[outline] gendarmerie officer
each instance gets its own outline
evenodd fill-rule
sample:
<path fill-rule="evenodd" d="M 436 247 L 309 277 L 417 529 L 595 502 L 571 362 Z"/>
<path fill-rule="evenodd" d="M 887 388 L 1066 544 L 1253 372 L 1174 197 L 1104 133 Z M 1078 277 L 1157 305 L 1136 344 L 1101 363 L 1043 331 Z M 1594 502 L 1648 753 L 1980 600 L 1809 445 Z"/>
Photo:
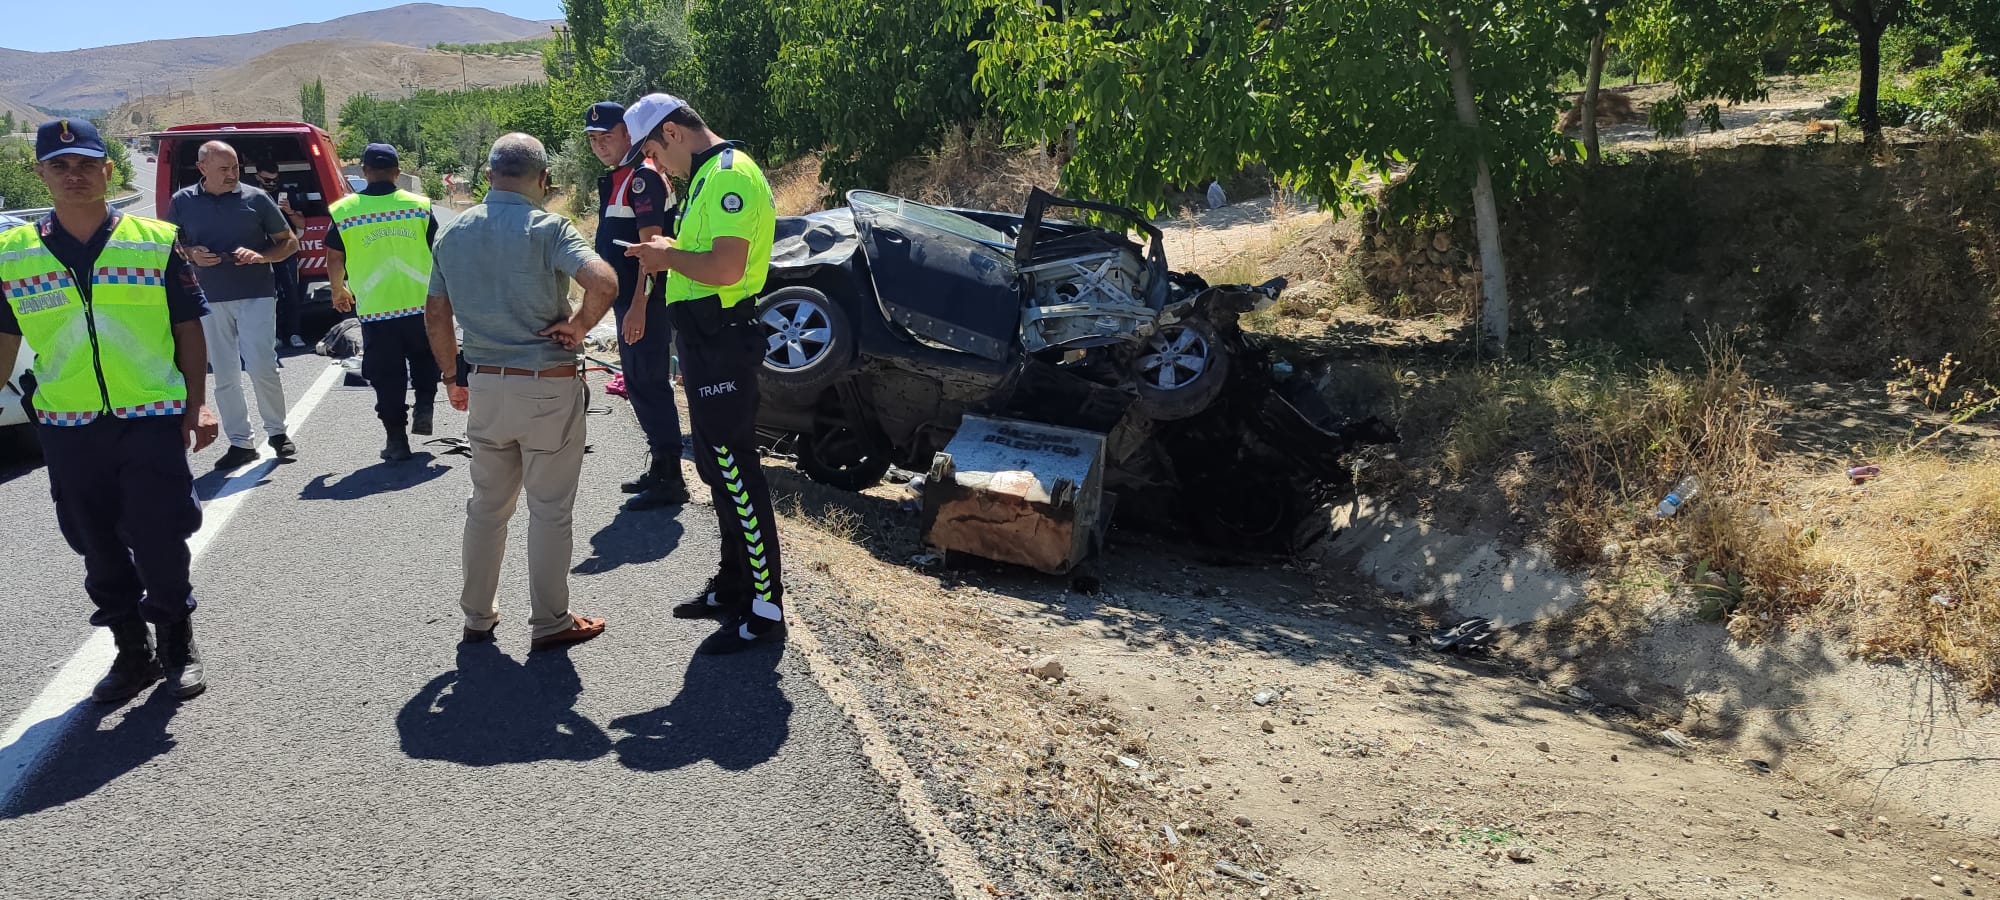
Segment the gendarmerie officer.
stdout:
<path fill-rule="evenodd" d="M 652 454 L 647 471 L 620 487 L 633 495 L 624 508 L 634 511 L 686 504 L 690 498 L 681 467 L 682 431 L 672 386 L 673 331 L 666 305 L 666 278 L 643 276 L 638 259 L 626 256 L 618 241 L 634 244 L 673 233 L 671 219 L 673 195 L 665 179 L 644 158 L 625 164 L 632 145 L 623 122 L 624 107 L 608 101 L 588 108 L 584 129 L 593 153 L 611 170 L 599 178 L 599 221 L 594 250 L 618 272 L 620 292 L 613 308 L 619 335 L 621 367 L 627 396 Z"/>
<path fill-rule="evenodd" d="M 175 225 L 115 211 L 105 202 L 112 168 L 96 129 L 84 119 L 59 119 L 40 126 L 36 142 L 36 172 L 54 197 L 53 213 L 0 233 L 0 369 L 10 372 L 24 339 L 35 354 L 34 406 L 61 533 L 85 561 L 84 589 L 96 606 L 91 622 L 110 629 L 118 651 L 109 673 L 93 688 L 93 698 L 105 703 L 127 700 L 164 675 L 175 696 L 188 699 L 206 689 L 190 618 L 197 604 L 190 583 L 190 538 L 202 520 L 186 455 L 215 441 L 219 424 L 206 402 L 205 299 L 178 247 Z"/>
<path fill-rule="evenodd" d="M 363 374 L 377 393 L 376 412 L 386 431 L 386 444 L 379 456 L 395 462 L 412 458 L 408 434 L 432 435 L 436 396 L 441 374 L 434 359 L 423 317 L 433 263 L 431 249 L 438 231 L 429 200 L 396 186 L 401 173 L 399 155 L 392 145 L 371 142 L 361 154 L 362 173 L 368 184 L 364 190 L 341 198 L 328 208 L 334 223 L 327 236 L 329 275 L 336 310 L 357 313 L 363 334 Z M 414 389 L 414 414 L 405 394 Z"/>
<path fill-rule="evenodd" d="M 761 467 L 755 427 L 766 338 L 755 317 L 756 298 L 765 285 L 775 229 L 775 205 L 765 175 L 739 146 L 716 135 L 687 103 L 666 94 L 649 94 L 628 108 L 623 119 L 634 146 L 623 161 L 627 166 L 645 154 L 687 185 L 674 238 L 656 237 L 629 250 L 647 273 L 668 272 L 666 300 L 677 336 L 698 469 L 712 491 L 722 536 L 722 565 L 702 595 L 674 607 L 677 618 L 721 618 L 724 626 L 700 646 L 703 653 L 728 653 L 786 638 L 778 534 L 768 486 Z"/>

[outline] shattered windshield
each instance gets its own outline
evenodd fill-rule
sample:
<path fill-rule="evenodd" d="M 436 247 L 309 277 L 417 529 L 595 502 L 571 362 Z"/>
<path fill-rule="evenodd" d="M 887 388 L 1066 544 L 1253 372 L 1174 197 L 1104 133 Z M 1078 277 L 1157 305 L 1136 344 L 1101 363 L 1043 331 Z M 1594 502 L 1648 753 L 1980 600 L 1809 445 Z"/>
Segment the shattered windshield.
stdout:
<path fill-rule="evenodd" d="M 859 211 L 898 216 L 933 231 L 948 233 L 1002 249 L 1011 248 L 1012 242 L 1001 232 L 956 213 L 901 198 L 873 192 L 855 191 L 849 195 L 850 206 Z"/>

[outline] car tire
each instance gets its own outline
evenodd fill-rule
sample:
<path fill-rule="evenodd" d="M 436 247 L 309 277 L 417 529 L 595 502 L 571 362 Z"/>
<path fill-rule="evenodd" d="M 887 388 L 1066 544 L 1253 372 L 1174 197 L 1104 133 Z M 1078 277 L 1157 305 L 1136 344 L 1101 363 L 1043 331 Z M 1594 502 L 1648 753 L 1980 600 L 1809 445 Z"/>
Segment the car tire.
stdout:
<path fill-rule="evenodd" d="M 812 481 L 839 489 L 858 492 L 880 483 L 891 467 L 891 461 L 883 454 L 871 452 L 860 435 L 845 425 L 820 428 L 812 435 L 801 436 L 798 449 L 799 469 Z"/>
<path fill-rule="evenodd" d="M 788 285 L 771 292 L 758 300 L 756 313 L 759 325 L 764 329 L 767 347 L 759 378 L 767 392 L 808 397 L 815 396 L 846 374 L 855 355 L 857 338 L 844 309 L 823 291 L 807 285 Z"/>
<path fill-rule="evenodd" d="M 1135 406 L 1142 414 L 1160 422 L 1191 418 L 1206 410 L 1220 394 L 1229 378 L 1230 352 L 1215 325 L 1203 318 L 1193 317 L 1161 328 L 1140 345 L 1132 359 L 1132 372 L 1138 396 Z"/>

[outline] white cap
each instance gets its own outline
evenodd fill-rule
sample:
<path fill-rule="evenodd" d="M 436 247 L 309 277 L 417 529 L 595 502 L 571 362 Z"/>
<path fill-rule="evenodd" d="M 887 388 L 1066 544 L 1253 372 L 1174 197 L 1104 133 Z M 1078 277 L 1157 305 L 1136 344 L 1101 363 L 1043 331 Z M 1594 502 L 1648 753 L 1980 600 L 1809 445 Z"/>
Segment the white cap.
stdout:
<path fill-rule="evenodd" d="M 688 105 L 678 98 L 664 93 L 654 93 L 643 96 L 626 109 L 624 123 L 633 146 L 620 165 L 630 165 L 643 155 L 643 142 L 656 128 L 670 116 Z"/>

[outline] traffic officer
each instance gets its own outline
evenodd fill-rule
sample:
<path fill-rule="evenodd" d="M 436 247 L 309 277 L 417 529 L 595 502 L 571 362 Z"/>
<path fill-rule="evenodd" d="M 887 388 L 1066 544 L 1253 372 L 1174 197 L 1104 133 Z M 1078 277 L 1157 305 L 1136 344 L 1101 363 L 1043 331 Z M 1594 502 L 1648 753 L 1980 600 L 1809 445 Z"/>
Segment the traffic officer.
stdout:
<path fill-rule="evenodd" d="M 91 624 L 109 628 L 118 651 L 110 669 L 91 694 L 99 702 L 123 702 L 164 676 L 175 696 L 187 699 L 206 688 L 190 618 L 197 604 L 191 586 L 189 540 L 203 519 L 186 456 L 215 442 L 219 422 L 206 402 L 205 298 L 179 251 L 175 225 L 113 210 L 106 201 L 112 166 L 96 129 L 86 120 L 65 118 L 42 124 L 36 137 L 36 172 L 54 198 L 53 213 L 0 234 L 0 371 L 11 371 L 24 340 L 33 351 L 36 386 L 31 395 L 60 529 L 85 566 L 84 589 L 96 606 Z"/>
<path fill-rule="evenodd" d="M 434 403 L 441 375 L 429 345 L 424 315 L 437 227 L 429 199 L 399 188 L 400 160 L 394 146 L 371 142 L 361 154 L 362 174 L 368 184 L 364 190 L 341 198 L 328 207 L 333 226 L 327 234 L 328 266 L 334 306 L 340 312 L 357 312 L 361 323 L 363 355 L 362 375 L 376 391 L 376 412 L 388 436 L 380 458 L 393 462 L 412 458 L 408 434 L 433 434 Z M 414 416 L 406 402 L 406 393 L 415 388 Z"/>
<path fill-rule="evenodd" d="M 647 159 L 625 165 L 632 144 L 623 122 L 624 108 L 615 102 L 595 103 L 586 113 L 584 130 L 594 155 L 611 170 L 599 178 L 599 223 L 595 238 L 596 253 L 612 265 L 619 277 L 619 293 L 613 309 L 619 335 L 621 367 L 628 399 L 648 443 L 651 464 L 641 476 L 620 486 L 624 492 L 635 494 L 623 507 L 634 511 L 686 504 L 690 498 L 681 467 L 682 438 L 679 414 L 673 392 L 673 332 L 665 301 L 666 279 L 643 276 L 638 259 L 624 255 L 625 246 L 673 233 L 670 218 L 673 196 L 665 180 Z"/>
<path fill-rule="evenodd" d="M 698 470 L 712 491 L 722 533 L 722 563 L 702 595 L 674 607 L 676 618 L 721 618 L 724 626 L 701 645 L 702 653 L 727 653 L 786 639 L 778 533 L 768 485 L 762 472 L 755 428 L 765 337 L 755 317 L 756 298 L 765 284 L 775 230 L 775 204 L 765 175 L 739 146 L 716 135 L 690 106 L 673 96 L 655 93 L 637 100 L 623 116 L 634 145 L 621 164 L 630 165 L 643 154 L 689 185 L 681 202 L 676 238 L 657 236 L 628 250 L 646 273 L 667 272 L 666 301 L 677 337 Z"/>

